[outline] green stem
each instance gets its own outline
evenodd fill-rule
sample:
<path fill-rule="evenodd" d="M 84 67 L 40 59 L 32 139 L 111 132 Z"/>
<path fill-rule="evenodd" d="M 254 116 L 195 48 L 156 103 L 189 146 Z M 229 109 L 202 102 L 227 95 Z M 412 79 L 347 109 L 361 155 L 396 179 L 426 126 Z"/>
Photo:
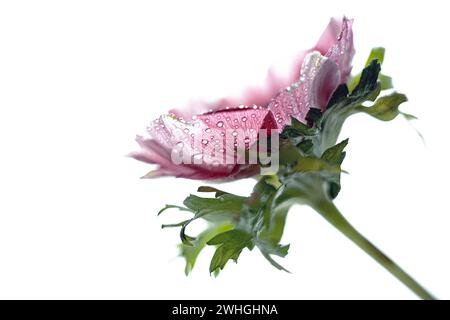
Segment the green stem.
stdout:
<path fill-rule="evenodd" d="M 314 207 L 325 219 L 370 256 L 418 296 L 422 299 L 429 300 L 434 300 L 435 298 L 422 286 L 403 270 L 393 261 L 370 242 L 362 235 L 348 222 L 331 201 L 324 201 Z"/>

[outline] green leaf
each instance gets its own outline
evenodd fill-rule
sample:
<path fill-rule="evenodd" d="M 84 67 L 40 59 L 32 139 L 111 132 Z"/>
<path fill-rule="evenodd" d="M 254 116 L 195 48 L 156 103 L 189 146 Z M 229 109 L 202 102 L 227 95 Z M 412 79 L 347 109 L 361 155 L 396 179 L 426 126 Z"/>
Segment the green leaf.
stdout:
<path fill-rule="evenodd" d="M 388 90 L 393 88 L 393 81 L 391 77 L 380 73 L 378 79 L 380 82 L 381 91 L 382 90 Z"/>
<path fill-rule="evenodd" d="M 234 229 L 217 235 L 207 242 L 208 245 L 216 245 L 218 246 L 214 255 L 211 261 L 210 268 L 210 273 L 214 272 L 218 269 L 222 270 L 230 259 L 237 262 L 239 256 L 243 249 L 246 248 L 253 249 L 252 236 L 246 232 L 238 229 Z"/>
<path fill-rule="evenodd" d="M 312 172 L 327 171 L 331 173 L 340 173 L 341 171 L 340 166 L 326 161 L 322 159 L 310 156 L 306 157 L 300 159 L 297 164 L 293 166 L 291 172 Z"/>
<path fill-rule="evenodd" d="M 186 208 L 181 206 L 173 205 L 168 205 L 168 203 L 165 207 L 160 210 L 157 214 L 158 215 L 162 214 L 163 212 L 169 209 L 178 209 L 182 211 L 189 211 L 193 212 L 188 208 Z"/>
<path fill-rule="evenodd" d="M 186 227 L 195 220 L 201 218 L 211 222 L 223 222 L 235 220 L 239 214 L 246 198 L 227 193 L 226 193 L 214 198 L 203 198 L 192 194 L 184 200 L 184 205 L 190 209 L 195 213 L 194 217 L 186 222 L 182 227 L 180 231 L 180 237 L 183 244 L 192 246 L 192 240 L 196 238 L 186 236 Z"/>
<path fill-rule="evenodd" d="M 268 254 L 263 251 L 261 251 L 263 255 L 270 264 L 279 270 L 284 271 L 290 273 L 290 271 L 286 269 L 277 262 Z"/>
<path fill-rule="evenodd" d="M 197 196 L 192 194 L 183 201 L 184 205 L 190 209 L 195 213 L 195 218 L 203 217 L 208 220 L 209 219 L 215 220 L 230 219 L 239 214 L 240 211 L 246 199 L 247 198 L 227 193 L 216 197 L 217 198 L 206 198 Z"/>
<path fill-rule="evenodd" d="M 377 100 L 376 99 L 380 92 L 380 85 L 377 79 L 380 71 L 380 64 L 374 59 L 362 72 L 359 83 L 355 87 L 350 94 L 346 95 L 346 90 L 344 86 L 340 86 L 334 93 L 322 118 L 319 139 L 319 143 L 315 146 L 316 150 L 323 151 L 335 144 L 343 124 L 348 117 L 356 113 L 364 112 L 373 116 L 378 119 L 386 121 L 394 119 L 397 115 L 401 113 L 398 109 L 399 105 L 407 100 L 405 95 L 397 93 L 393 93 L 387 96 L 382 97 Z M 363 106 L 363 102 L 376 101 L 370 106 Z"/>
<path fill-rule="evenodd" d="M 211 192 L 215 192 L 215 196 L 216 198 L 222 195 L 229 194 L 229 193 L 209 186 L 200 186 L 197 191 L 200 192 L 204 192 L 206 193 Z"/>
<path fill-rule="evenodd" d="M 348 144 L 349 139 L 348 139 L 343 140 L 343 141 L 328 149 L 322 154 L 321 159 L 326 161 L 332 164 L 341 165 L 345 157 L 345 152 L 343 151 Z"/>
<path fill-rule="evenodd" d="M 353 98 L 352 102 L 361 100 L 362 99 L 374 100 L 377 97 L 373 95 L 378 87 L 378 83 L 377 79 L 381 69 L 380 63 L 376 60 L 372 60 L 370 64 L 364 69 L 361 75 L 360 80 L 349 96 L 349 98 Z"/>
<path fill-rule="evenodd" d="M 346 153 L 344 150 L 348 143 L 348 139 L 347 139 L 334 146 L 326 150 L 322 155 L 321 159 L 330 163 L 337 165 L 341 165 L 345 157 Z M 329 184 L 328 189 L 329 195 L 332 199 L 336 198 L 339 193 L 341 189 L 340 178 L 340 173 L 332 175 L 327 178 Z"/>
<path fill-rule="evenodd" d="M 185 269 L 185 274 L 188 275 L 193 269 L 197 259 L 199 255 L 204 248 L 207 244 L 207 242 L 219 234 L 231 230 L 234 225 L 227 223 L 224 224 L 214 225 L 210 227 L 198 235 L 197 239 L 193 240 L 191 246 L 187 246 L 182 244 L 180 246 L 180 253 L 184 258 L 186 262 Z"/>
<path fill-rule="evenodd" d="M 292 117 L 291 120 L 291 124 L 286 126 L 280 136 L 282 139 L 286 139 L 295 137 L 312 136 L 316 135 L 319 131 L 315 128 L 310 127 L 296 119 Z"/>
<path fill-rule="evenodd" d="M 318 124 L 321 117 L 322 117 L 322 113 L 320 109 L 314 108 L 310 108 L 306 116 L 306 120 L 309 127 L 314 127 Z"/>
<path fill-rule="evenodd" d="M 365 67 L 369 66 L 370 64 L 373 60 L 377 60 L 380 65 L 382 65 L 384 60 L 385 54 L 385 49 L 381 47 L 377 47 L 372 49 L 366 62 Z M 380 81 L 380 89 L 383 90 L 387 90 L 393 88 L 392 78 L 388 76 L 384 75 L 380 73 L 378 76 L 378 80 Z M 361 73 L 359 73 L 349 81 L 348 86 L 352 91 L 356 86 L 360 80 L 361 76 Z"/>
<path fill-rule="evenodd" d="M 401 112 L 398 110 L 399 105 L 407 101 L 407 97 L 403 94 L 398 93 L 394 92 L 394 93 L 380 98 L 370 107 L 359 106 L 355 107 L 355 112 L 364 112 L 380 120 L 384 121 L 388 121 L 392 120 L 398 116 Z"/>

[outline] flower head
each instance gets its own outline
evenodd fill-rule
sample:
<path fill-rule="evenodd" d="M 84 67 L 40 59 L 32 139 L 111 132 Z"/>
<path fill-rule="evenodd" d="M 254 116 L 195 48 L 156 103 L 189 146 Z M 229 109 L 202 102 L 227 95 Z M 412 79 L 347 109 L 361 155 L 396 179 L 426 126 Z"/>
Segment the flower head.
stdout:
<path fill-rule="evenodd" d="M 281 132 L 284 127 L 290 123 L 292 117 L 306 123 L 306 116 L 311 108 L 324 110 L 332 94 L 339 84 L 346 82 L 351 70 L 351 61 L 354 53 L 352 29 L 352 21 L 345 18 L 340 21 L 332 19 L 316 46 L 309 50 L 298 55 L 290 74 L 284 77 L 271 70 L 264 87 L 245 90 L 241 97 L 221 99 L 213 104 L 202 104 L 191 110 L 184 111 L 174 110 L 152 122 L 147 131 L 147 135 L 137 137 L 141 150 L 131 154 L 135 159 L 158 165 L 158 169 L 149 173 L 146 177 L 173 176 L 195 179 L 214 179 L 237 178 L 251 176 L 258 172 L 258 165 L 250 163 L 242 163 L 240 156 L 236 155 L 236 149 L 249 150 L 258 140 L 261 130 Z M 179 156 L 182 161 L 174 161 L 174 149 Z M 211 111 L 205 113 L 206 109 Z"/>

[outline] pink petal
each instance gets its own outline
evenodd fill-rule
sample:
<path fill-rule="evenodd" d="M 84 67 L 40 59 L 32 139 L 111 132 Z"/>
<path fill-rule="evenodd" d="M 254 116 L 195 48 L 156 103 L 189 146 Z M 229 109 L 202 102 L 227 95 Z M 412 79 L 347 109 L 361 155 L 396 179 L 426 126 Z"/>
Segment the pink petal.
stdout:
<path fill-rule="evenodd" d="M 246 89 L 238 97 L 228 97 L 220 99 L 211 103 L 199 101 L 192 102 L 184 111 L 176 110 L 171 110 L 171 112 L 186 119 L 190 119 L 192 115 L 224 109 L 227 107 L 235 107 L 239 105 L 250 105 L 267 106 L 273 97 L 282 90 L 298 80 L 304 58 L 309 53 L 316 51 L 328 57 L 333 61 L 337 63 L 341 72 L 341 83 L 346 83 L 351 70 L 351 61 L 354 54 L 352 26 L 353 21 L 344 17 L 342 20 L 332 19 L 315 46 L 308 50 L 299 52 L 290 64 L 291 65 L 289 73 L 285 74 L 272 67 L 269 71 L 266 79 L 262 86 L 253 86 Z"/>
<path fill-rule="evenodd" d="M 304 60 L 299 80 L 279 93 L 270 103 L 268 108 L 272 111 L 279 126 L 280 130 L 286 125 L 290 123 L 292 117 L 306 123 L 306 116 L 310 108 L 316 108 L 324 110 L 332 94 L 340 82 L 340 74 L 337 64 L 331 60 L 323 56 L 318 52 L 314 52 L 307 55 Z"/>
<path fill-rule="evenodd" d="M 255 174 L 257 169 L 255 165 L 239 165 L 234 151 L 238 142 L 243 147 L 248 148 L 258 140 L 258 132 L 259 128 L 272 129 L 277 129 L 272 113 L 268 110 L 260 107 L 243 108 L 232 109 L 201 115 L 189 122 L 184 121 L 172 116 L 163 116 L 153 122 L 153 125 L 148 128 L 149 138 L 138 137 L 137 140 L 141 147 L 140 151 L 131 154 L 135 159 L 159 165 L 159 169 L 150 173 L 147 177 L 154 177 L 168 175 L 193 179 L 218 179 L 232 176 L 237 177 L 242 177 Z M 191 163 L 173 164 L 171 157 L 172 148 L 181 147 L 184 155 L 192 161 L 196 156 L 200 156 L 201 163 Z M 228 132 L 236 132 L 236 136 Z"/>
<path fill-rule="evenodd" d="M 329 25 L 316 46 L 316 49 L 324 55 L 329 58 L 337 64 L 341 73 L 341 83 L 346 83 L 351 72 L 351 62 L 355 52 L 354 48 L 352 27 L 353 21 L 344 17 L 341 23 L 332 18 Z"/>

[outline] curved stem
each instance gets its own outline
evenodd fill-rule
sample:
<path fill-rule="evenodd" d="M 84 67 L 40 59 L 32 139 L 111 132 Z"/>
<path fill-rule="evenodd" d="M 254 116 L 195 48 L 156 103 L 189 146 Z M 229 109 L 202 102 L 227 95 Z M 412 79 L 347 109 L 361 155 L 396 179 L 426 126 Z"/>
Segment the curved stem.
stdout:
<path fill-rule="evenodd" d="M 429 300 L 434 300 L 435 298 L 422 286 L 403 270 L 392 260 L 370 242 L 362 235 L 348 222 L 331 201 L 324 201 L 313 207 L 325 218 L 325 219 L 370 256 L 394 276 L 417 295 L 422 299 Z"/>

